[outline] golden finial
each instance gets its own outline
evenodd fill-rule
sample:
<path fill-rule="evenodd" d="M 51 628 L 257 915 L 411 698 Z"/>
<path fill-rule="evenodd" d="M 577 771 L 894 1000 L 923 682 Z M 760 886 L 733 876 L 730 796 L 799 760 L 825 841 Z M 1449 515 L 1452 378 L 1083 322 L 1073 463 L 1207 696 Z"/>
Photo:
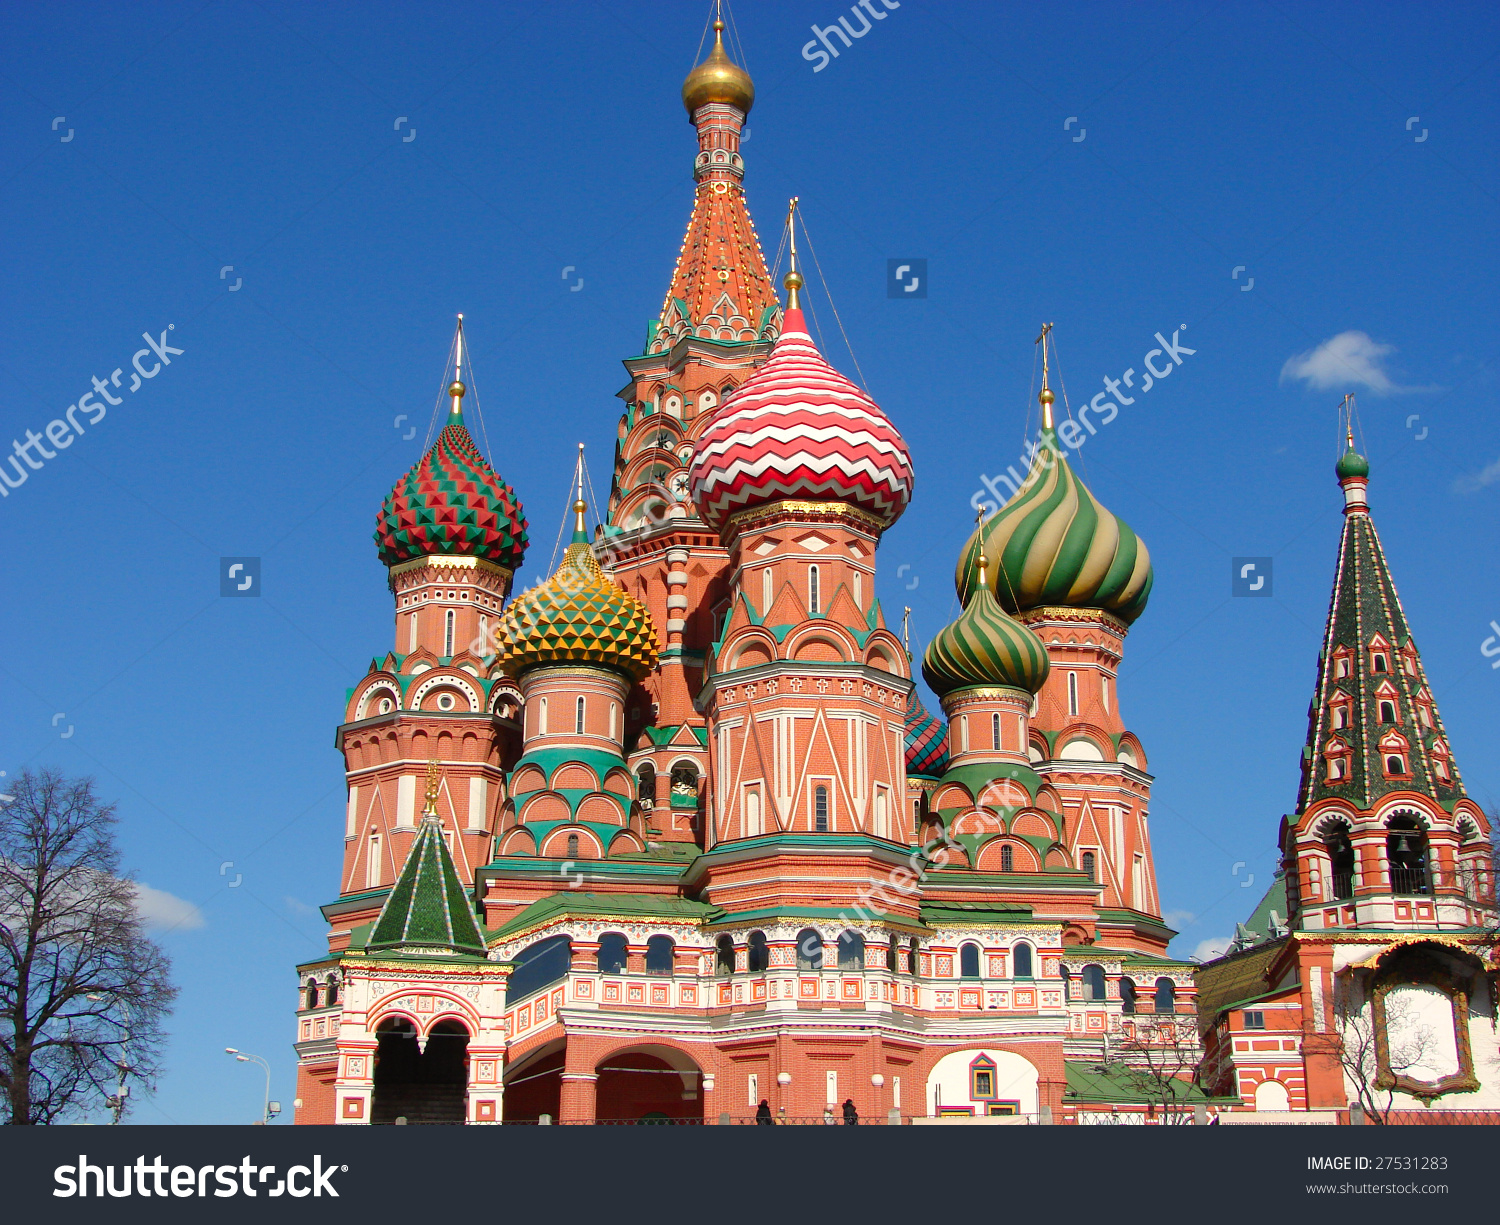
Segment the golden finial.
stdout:
<path fill-rule="evenodd" d="M 1342 408 L 1345 419 L 1347 448 L 1351 450 L 1354 448 L 1354 440 L 1352 428 L 1352 420 L 1354 408 L 1354 393 L 1346 393 Z"/>
<path fill-rule="evenodd" d="M 912 610 L 910 606 L 905 606 L 903 610 L 903 640 L 906 652 L 909 660 L 912 659 L 910 645 L 910 619 Z"/>
<path fill-rule="evenodd" d="M 1049 387 L 1049 371 L 1047 337 L 1054 325 L 1049 322 L 1042 325 L 1041 332 L 1035 343 L 1041 345 L 1043 362 L 1042 385 L 1039 400 L 1042 406 L 1042 424 L 1044 429 L 1052 429 L 1054 425 L 1052 409 L 1055 397 Z"/>
<path fill-rule="evenodd" d="M 461 380 L 461 373 L 463 354 L 463 316 L 460 312 L 457 317 L 457 327 L 455 339 L 455 360 L 454 379 L 447 391 L 452 399 L 451 413 L 456 416 L 461 414 L 461 401 L 466 389 Z"/>
<path fill-rule="evenodd" d="M 437 803 L 439 792 L 439 762 L 435 760 L 429 760 L 427 769 L 424 815 L 437 816 Z"/>
<path fill-rule="evenodd" d="M 790 254 L 790 269 L 783 281 L 789 295 L 787 309 L 800 309 L 799 291 L 805 282 L 797 267 L 797 260 L 794 219 L 799 197 L 792 197 L 789 203 L 787 218 Z"/>

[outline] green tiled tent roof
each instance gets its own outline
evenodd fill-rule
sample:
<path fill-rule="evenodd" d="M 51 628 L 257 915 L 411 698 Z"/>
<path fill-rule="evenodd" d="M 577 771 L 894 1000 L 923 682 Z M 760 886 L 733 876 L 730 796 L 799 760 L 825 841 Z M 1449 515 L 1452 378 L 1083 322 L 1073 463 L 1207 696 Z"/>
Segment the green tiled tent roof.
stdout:
<path fill-rule="evenodd" d="M 483 956 L 486 946 L 467 891 L 462 884 L 436 818 L 425 816 L 410 852 L 370 934 L 366 947 L 369 952 L 404 949 L 429 951 L 440 950 Z"/>

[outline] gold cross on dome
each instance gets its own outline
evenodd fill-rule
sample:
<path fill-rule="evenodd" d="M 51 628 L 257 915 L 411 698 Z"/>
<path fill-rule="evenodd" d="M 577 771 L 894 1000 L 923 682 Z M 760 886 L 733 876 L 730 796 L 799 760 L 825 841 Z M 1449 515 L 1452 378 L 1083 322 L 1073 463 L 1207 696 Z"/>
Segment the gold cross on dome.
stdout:
<path fill-rule="evenodd" d="M 435 813 L 439 790 L 439 761 L 430 759 L 427 765 L 426 790 L 425 797 L 427 810 Z"/>

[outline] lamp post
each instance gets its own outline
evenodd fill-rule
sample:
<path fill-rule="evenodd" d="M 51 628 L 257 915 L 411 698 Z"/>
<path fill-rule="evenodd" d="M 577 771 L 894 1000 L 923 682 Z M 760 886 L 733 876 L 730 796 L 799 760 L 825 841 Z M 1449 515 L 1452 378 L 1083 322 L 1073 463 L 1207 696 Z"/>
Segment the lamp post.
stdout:
<path fill-rule="evenodd" d="M 131 1069 L 127 1057 L 127 1045 L 131 1037 L 131 1028 L 132 1024 L 128 1002 L 122 998 L 118 1000 L 125 1017 L 122 1035 L 119 1042 L 120 1050 L 119 1057 L 116 1061 L 117 1077 L 117 1094 L 105 1098 L 106 1105 L 112 1115 L 111 1125 L 119 1125 L 129 1091 L 126 1079 Z M 92 1002 L 103 1002 L 106 998 L 100 994 L 89 994 L 85 997 Z"/>
<path fill-rule="evenodd" d="M 263 1112 L 260 1122 L 267 1125 L 280 1111 L 279 1103 L 272 1103 L 269 1098 L 270 1080 L 271 1075 L 269 1065 L 263 1058 L 252 1054 L 242 1052 L 234 1048 L 226 1047 L 224 1052 L 231 1055 L 239 1062 L 252 1062 L 261 1066 L 265 1072 L 266 1080 Z"/>

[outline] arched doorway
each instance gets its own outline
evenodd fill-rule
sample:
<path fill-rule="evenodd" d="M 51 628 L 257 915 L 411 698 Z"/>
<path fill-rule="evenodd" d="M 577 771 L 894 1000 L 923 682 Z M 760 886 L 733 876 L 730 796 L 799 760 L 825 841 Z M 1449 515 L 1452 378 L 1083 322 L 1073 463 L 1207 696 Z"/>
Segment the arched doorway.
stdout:
<path fill-rule="evenodd" d="M 543 1113 L 556 1122 L 560 1114 L 561 1092 L 561 1076 L 565 1060 L 565 1041 L 558 1040 L 528 1054 L 506 1068 L 504 1080 L 503 1123 L 536 1123 Z"/>
<path fill-rule="evenodd" d="M 609 1055 L 597 1065 L 595 1116 L 597 1120 L 647 1123 L 701 1122 L 703 1117 L 700 1069 L 690 1057 L 670 1047 L 651 1045 L 630 1048 Z"/>
<path fill-rule="evenodd" d="M 390 1018 L 377 1027 L 378 1046 L 374 1071 L 374 1085 L 371 1119 L 372 1124 L 390 1124 L 403 1117 L 410 1123 L 439 1123 L 460 1124 L 464 1122 L 469 1032 L 464 1023 L 450 1019 L 439 1022 L 428 1035 L 425 1044 L 419 1042 L 415 1027 L 407 1018 Z"/>

